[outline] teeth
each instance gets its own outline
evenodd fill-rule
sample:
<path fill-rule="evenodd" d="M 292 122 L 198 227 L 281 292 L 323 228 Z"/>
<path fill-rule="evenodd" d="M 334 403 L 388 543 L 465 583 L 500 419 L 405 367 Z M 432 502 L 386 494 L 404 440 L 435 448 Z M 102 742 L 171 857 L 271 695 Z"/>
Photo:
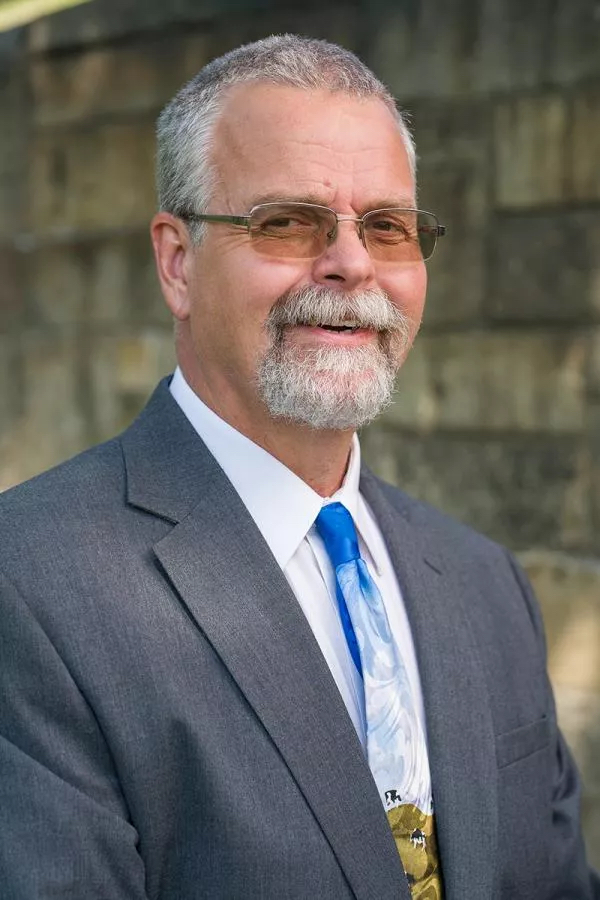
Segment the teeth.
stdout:
<path fill-rule="evenodd" d="M 328 325 L 324 325 L 326 326 L 321 326 L 323 329 L 337 333 L 353 333 L 357 330 L 355 327 L 351 327 L 344 325 L 340 326 Z"/>

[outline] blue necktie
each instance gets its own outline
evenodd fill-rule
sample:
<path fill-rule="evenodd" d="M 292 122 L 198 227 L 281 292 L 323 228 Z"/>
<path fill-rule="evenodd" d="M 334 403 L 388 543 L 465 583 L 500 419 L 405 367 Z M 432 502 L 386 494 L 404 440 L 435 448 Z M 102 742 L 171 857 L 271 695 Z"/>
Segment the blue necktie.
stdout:
<path fill-rule="evenodd" d="M 355 526 L 348 510 L 341 503 L 332 503 L 323 507 L 315 522 L 316 528 L 324 543 L 335 572 L 337 596 L 341 619 L 350 653 L 363 677 L 367 726 L 367 753 L 370 767 L 393 832 L 414 898 L 437 900 L 442 897 L 433 816 L 431 783 L 425 735 L 417 714 L 407 673 L 390 628 L 383 599 L 360 554 Z"/>

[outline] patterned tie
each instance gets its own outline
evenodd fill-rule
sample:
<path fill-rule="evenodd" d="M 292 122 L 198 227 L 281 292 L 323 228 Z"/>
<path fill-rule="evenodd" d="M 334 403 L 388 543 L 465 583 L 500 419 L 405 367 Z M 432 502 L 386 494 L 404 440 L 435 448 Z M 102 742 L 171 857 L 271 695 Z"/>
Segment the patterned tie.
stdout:
<path fill-rule="evenodd" d="M 351 515 L 341 503 L 332 503 L 323 507 L 315 522 L 316 528 L 323 541 L 335 571 L 337 595 L 341 618 L 350 652 L 363 677 L 367 726 L 367 752 L 369 764 L 390 824 L 414 900 L 442 900 L 442 891 L 434 823 L 430 773 L 424 732 L 416 712 L 407 673 L 391 632 L 382 597 L 359 551 L 357 536 Z M 358 663 L 355 657 L 356 646 L 359 651 Z"/>

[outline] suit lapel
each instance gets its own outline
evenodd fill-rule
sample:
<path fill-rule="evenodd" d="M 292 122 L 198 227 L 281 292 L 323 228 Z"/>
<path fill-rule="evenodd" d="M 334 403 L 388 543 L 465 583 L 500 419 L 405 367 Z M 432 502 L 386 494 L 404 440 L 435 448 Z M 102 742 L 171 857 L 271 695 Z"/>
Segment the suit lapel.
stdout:
<path fill-rule="evenodd" d="M 446 562 L 427 544 L 425 535 L 390 504 L 373 475 L 364 471 L 361 490 L 369 502 L 384 536 L 400 583 L 415 642 L 424 697 L 435 812 L 446 900 L 460 900 L 475 893 L 482 900 L 492 897 L 497 821 L 495 748 L 487 691 L 464 605 L 467 587 L 453 574 L 451 561 Z"/>
<path fill-rule="evenodd" d="M 163 382 L 140 419 L 123 438 L 130 503 L 176 523 L 154 550 L 165 572 L 203 634 L 209 640 L 276 745 L 324 833 L 357 899 L 392 897 L 409 900 L 409 892 L 386 818 L 355 730 L 313 634 L 282 573 L 236 492 L 176 405 Z"/>

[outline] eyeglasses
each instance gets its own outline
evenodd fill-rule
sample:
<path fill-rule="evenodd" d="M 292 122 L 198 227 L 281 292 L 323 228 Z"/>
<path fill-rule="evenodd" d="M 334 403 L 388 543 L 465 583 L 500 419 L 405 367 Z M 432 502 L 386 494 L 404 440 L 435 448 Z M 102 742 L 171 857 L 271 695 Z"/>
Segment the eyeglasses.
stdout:
<path fill-rule="evenodd" d="M 336 238 L 339 223 L 348 221 L 356 223 L 359 237 L 365 248 L 374 260 L 394 263 L 415 262 L 429 259 L 433 254 L 438 238 L 447 232 L 433 213 L 409 208 L 389 208 L 373 210 L 360 217 L 339 215 L 327 207 L 303 202 L 269 202 L 254 206 L 247 215 L 237 216 L 205 214 L 185 214 L 179 217 L 190 221 L 227 224 L 246 229 L 256 252 L 268 257 L 308 259 L 319 257 Z"/>

